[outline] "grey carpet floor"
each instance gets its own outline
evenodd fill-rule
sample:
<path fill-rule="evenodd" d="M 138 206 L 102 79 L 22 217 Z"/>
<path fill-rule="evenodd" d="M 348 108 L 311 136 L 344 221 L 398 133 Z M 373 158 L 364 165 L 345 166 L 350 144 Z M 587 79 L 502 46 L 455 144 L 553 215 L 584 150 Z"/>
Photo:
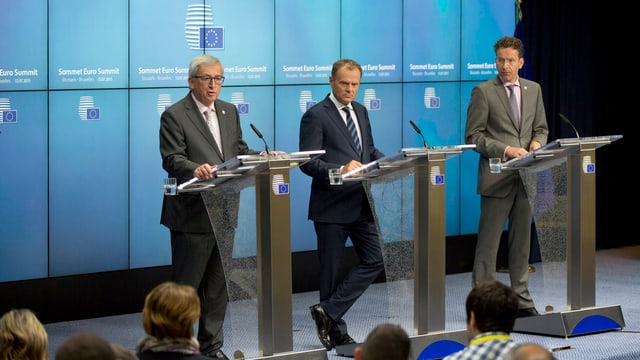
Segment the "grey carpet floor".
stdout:
<path fill-rule="evenodd" d="M 559 359 L 640 359 L 640 245 L 596 251 L 596 307 L 618 305 L 622 310 L 625 325 L 622 330 L 608 331 L 593 334 L 565 337 L 534 335 L 514 332 L 512 336 L 517 342 L 534 341 L 552 349 L 564 348 L 553 353 Z M 410 335 L 414 335 L 413 324 L 413 292 L 412 281 L 403 280 L 372 285 L 345 316 L 351 336 L 360 343 L 376 325 L 383 322 L 400 324 Z M 140 312 L 108 317 L 48 324 L 45 326 L 49 335 L 50 349 L 50 359 L 54 359 L 56 348 L 71 334 L 82 331 L 92 331 L 112 341 L 134 350 L 138 340 L 144 336 Z M 246 358 L 261 357 L 258 347 L 257 306 L 255 300 L 231 301 L 225 325 L 225 343 L 223 349 L 230 357 L 237 350 L 242 351 Z M 567 311 L 566 261 L 535 263 L 536 272 L 530 274 L 530 290 L 540 312 L 550 305 L 558 312 Z M 303 352 L 322 348 L 315 331 L 308 307 L 318 302 L 318 292 L 293 294 L 293 352 Z M 445 331 L 456 331 L 466 329 L 464 301 L 470 289 L 471 273 L 446 275 Z M 328 359 L 349 359 L 338 355 L 332 350 L 327 353 Z M 499 280 L 509 283 L 507 274 L 498 274 Z"/>

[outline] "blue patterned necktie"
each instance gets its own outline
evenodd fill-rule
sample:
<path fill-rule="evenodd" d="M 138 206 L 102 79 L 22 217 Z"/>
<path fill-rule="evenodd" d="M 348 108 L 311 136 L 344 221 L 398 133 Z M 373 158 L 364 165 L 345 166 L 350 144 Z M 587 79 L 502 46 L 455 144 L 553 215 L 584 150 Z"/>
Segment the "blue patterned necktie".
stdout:
<path fill-rule="evenodd" d="M 355 144 L 359 154 L 363 151 L 362 150 L 360 142 L 355 126 L 355 124 L 351 116 L 350 110 L 349 107 L 345 107 L 341 109 L 346 112 L 346 116 L 347 128 L 351 137 Z"/>
<path fill-rule="evenodd" d="M 509 87 L 510 94 L 509 98 L 511 107 L 517 123 L 518 129 L 520 128 L 520 114 L 517 101 L 517 98 L 515 94 L 515 84 L 507 85 L 508 89 Z"/>

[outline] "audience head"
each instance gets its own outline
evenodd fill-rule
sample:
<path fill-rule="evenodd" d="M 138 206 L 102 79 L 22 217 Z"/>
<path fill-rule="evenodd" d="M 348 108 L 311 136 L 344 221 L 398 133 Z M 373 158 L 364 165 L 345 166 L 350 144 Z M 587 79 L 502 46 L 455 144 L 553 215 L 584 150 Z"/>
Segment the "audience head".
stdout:
<path fill-rule="evenodd" d="M 118 343 L 111 343 L 111 346 L 115 354 L 115 359 L 118 360 L 138 360 L 138 359 L 137 355 L 133 351 Z"/>
<path fill-rule="evenodd" d="M 5 313 L 0 319 L 0 360 L 28 359 L 31 360 L 44 360 L 48 359 L 48 337 L 45 329 L 43 325 L 32 311 L 28 309 L 14 309 Z"/>
<path fill-rule="evenodd" d="M 518 296 L 510 287 L 498 281 L 488 281 L 477 284 L 469 293 L 466 300 L 466 309 L 467 325 L 470 339 L 480 333 L 487 332 L 502 332 L 509 333 L 512 331 L 518 312 Z"/>
<path fill-rule="evenodd" d="M 116 360 L 116 355 L 110 343 L 102 337 L 94 333 L 88 332 L 79 332 L 67 338 L 58 348 L 55 355 L 55 360 Z"/>
<path fill-rule="evenodd" d="M 410 340 L 408 335 L 404 329 L 398 325 L 385 323 L 377 326 L 368 334 L 363 344 L 355 348 L 354 356 L 356 360 L 408 360 L 410 353 Z"/>
<path fill-rule="evenodd" d="M 192 286 L 174 283 L 176 282 L 167 281 L 156 286 L 146 297 L 142 314 L 144 328 L 147 334 L 160 340 L 168 338 L 173 339 L 184 338 L 188 339 L 194 336 L 193 327 L 200 316 L 200 301 L 196 291 Z"/>
<path fill-rule="evenodd" d="M 543 346 L 539 344 L 535 343 L 520 343 L 515 346 L 509 351 L 505 357 L 505 360 L 557 360 L 553 353 Z"/>

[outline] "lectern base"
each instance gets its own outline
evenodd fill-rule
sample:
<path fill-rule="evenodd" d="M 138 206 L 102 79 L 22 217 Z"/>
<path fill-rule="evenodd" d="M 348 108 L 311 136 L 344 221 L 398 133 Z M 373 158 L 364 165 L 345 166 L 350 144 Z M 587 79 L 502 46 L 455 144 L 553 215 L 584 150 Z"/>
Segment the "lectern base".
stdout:
<path fill-rule="evenodd" d="M 348 344 L 336 346 L 335 349 L 336 355 L 340 356 L 349 357 L 354 357 L 355 348 L 359 346 L 362 346 L 362 343 L 351 343 L 353 344 Z"/>
<path fill-rule="evenodd" d="M 460 331 L 437 332 L 422 335 L 410 336 L 411 346 L 411 354 L 409 358 L 413 360 L 439 359 L 464 348 L 468 342 L 467 334 L 466 330 L 458 330 Z M 362 343 L 349 344 L 335 347 L 336 355 L 348 357 L 354 357 L 355 348 L 362 345 Z"/>
<path fill-rule="evenodd" d="M 431 359 L 440 359 L 452 353 L 460 350 L 467 346 L 468 342 L 467 331 L 464 329 L 462 330 L 434 332 L 426 334 L 413 336 L 410 337 L 412 354 L 410 359 L 424 360 Z"/>
<path fill-rule="evenodd" d="M 273 355 L 261 357 L 251 358 L 252 359 L 266 359 L 299 360 L 328 360 L 327 351 L 324 349 L 319 349 L 317 350 L 313 350 L 296 352 L 292 351 L 293 352 L 278 353 Z"/>
<path fill-rule="evenodd" d="M 614 305 L 612 306 L 588 308 L 557 313 L 553 313 L 536 316 L 520 318 L 516 319 L 514 326 L 513 332 L 536 334 L 564 337 L 568 337 L 615 330 L 621 330 L 625 325 L 620 305 Z"/>

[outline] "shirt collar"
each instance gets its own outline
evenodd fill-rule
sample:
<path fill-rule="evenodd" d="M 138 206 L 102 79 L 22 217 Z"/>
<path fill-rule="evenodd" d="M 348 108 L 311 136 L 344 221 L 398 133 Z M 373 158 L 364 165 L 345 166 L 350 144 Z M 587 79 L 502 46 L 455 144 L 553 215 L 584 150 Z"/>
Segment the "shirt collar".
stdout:
<path fill-rule="evenodd" d="M 347 107 L 351 110 L 352 108 L 351 104 L 343 104 L 337 100 L 332 92 L 329 97 L 334 104 L 338 110 L 340 110 L 346 106 Z"/>
<path fill-rule="evenodd" d="M 210 111 L 208 110 L 213 110 L 215 113 L 215 109 L 214 104 L 216 103 L 212 103 L 211 107 L 208 107 L 203 104 L 198 100 L 197 100 L 193 94 L 191 94 L 192 97 L 196 104 L 198 108 L 200 113 L 204 113 Z"/>

